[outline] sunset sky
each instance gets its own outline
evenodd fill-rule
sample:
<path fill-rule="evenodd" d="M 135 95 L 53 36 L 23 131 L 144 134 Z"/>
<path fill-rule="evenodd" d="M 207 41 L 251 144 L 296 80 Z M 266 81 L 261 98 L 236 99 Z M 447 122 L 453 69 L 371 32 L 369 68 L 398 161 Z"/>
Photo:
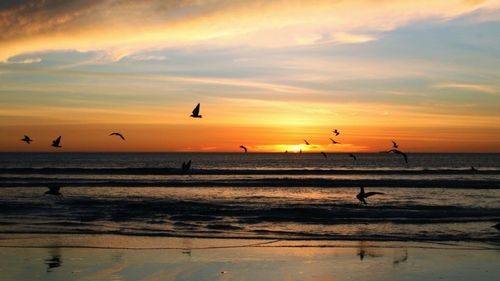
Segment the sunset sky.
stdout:
<path fill-rule="evenodd" d="M 0 9 L 0 151 L 55 151 L 50 146 L 51 140 L 62 134 L 62 151 L 240 151 L 239 145 L 244 144 L 253 152 L 295 151 L 301 148 L 305 151 L 377 151 L 390 149 L 392 139 L 399 141 L 402 150 L 412 152 L 500 152 L 500 1 L 463 0 L 459 1 L 254 1 L 187 0 L 183 1 L 82 0 L 74 1 L 51 0 L 33 1 L 1 1 Z M 191 111 L 200 102 L 202 119 L 189 118 Z M 329 140 L 335 127 L 342 134 L 335 138 L 342 145 L 332 145 Z M 113 131 L 123 132 L 128 141 L 108 136 Z M 19 141 L 25 133 L 35 140 L 29 145 Z M 301 145 L 306 138 L 312 146 Z"/>

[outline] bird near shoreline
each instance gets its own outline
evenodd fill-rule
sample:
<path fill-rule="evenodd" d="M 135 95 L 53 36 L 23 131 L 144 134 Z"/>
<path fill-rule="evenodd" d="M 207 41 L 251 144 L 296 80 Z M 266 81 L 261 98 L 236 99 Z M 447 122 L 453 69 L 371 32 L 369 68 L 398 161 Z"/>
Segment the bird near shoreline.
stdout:
<path fill-rule="evenodd" d="M 306 140 L 304 138 L 304 142 L 306 145 L 310 145 L 310 143 Z"/>
<path fill-rule="evenodd" d="M 44 195 L 50 195 L 62 197 L 62 193 L 60 193 L 60 191 L 61 187 L 59 186 L 54 185 L 52 186 L 48 186 L 49 190 L 44 193 Z"/>
<path fill-rule="evenodd" d="M 52 145 L 51 145 L 52 147 L 61 148 L 62 146 L 60 144 L 61 140 L 61 136 L 58 137 L 58 138 L 52 141 Z"/>
<path fill-rule="evenodd" d="M 389 153 L 393 153 L 397 154 L 402 155 L 405 161 L 405 163 L 408 163 L 408 158 L 406 154 L 396 149 L 393 149 L 388 151 Z"/>
<path fill-rule="evenodd" d="M 202 118 L 202 115 L 199 114 L 200 110 L 200 103 L 198 103 L 196 107 L 193 110 L 191 115 L 190 116 L 190 117 L 195 118 Z"/>
<path fill-rule="evenodd" d="M 366 192 L 365 194 L 364 187 L 360 187 L 360 191 L 356 196 L 357 199 L 361 202 L 366 205 L 367 203 L 365 199 L 374 195 L 380 195 L 385 193 L 379 192 Z"/>
<path fill-rule="evenodd" d="M 240 145 L 239 149 L 240 148 L 244 150 L 244 153 L 247 153 L 248 150 L 247 147 L 243 146 L 245 145 Z"/>
<path fill-rule="evenodd" d="M 115 132 L 112 133 L 108 136 L 117 136 L 121 138 L 121 139 L 125 141 L 125 138 L 121 133 Z"/>
<path fill-rule="evenodd" d="M 192 161 L 190 160 L 187 162 L 183 162 L 181 168 L 182 172 L 186 173 L 190 170 Z"/>
<path fill-rule="evenodd" d="M 335 135 L 336 136 L 337 136 L 341 133 L 336 129 L 334 129 L 333 132 Z"/>
<path fill-rule="evenodd" d="M 334 140 L 335 139 L 330 138 L 331 142 L 334 144 L 341 144 L 341 143 Z"/>
<path fill-rule="evenodd" d="M 323 158 L 327 159 L 327 154 L 324 152 L 319 152 L 325 157 Z"/>
<path fill-rule="evenodd" d="M 357 158 L 354 154 L 350 153 L 348 156 L 352 158 L 353 158 L 356 162 Z"/>
<path fill-rule="evenodd" d="M 400 146 L 394 141 L 392 141 L 393 145 L 393 148 L 396 149 Z"/>
<path fill-rule="evenodd" d="M 34 140 L 29 137 L 30 136 L 24 135 L 24 138 L 20 140 L 26 142 L 28 144 Z"/>

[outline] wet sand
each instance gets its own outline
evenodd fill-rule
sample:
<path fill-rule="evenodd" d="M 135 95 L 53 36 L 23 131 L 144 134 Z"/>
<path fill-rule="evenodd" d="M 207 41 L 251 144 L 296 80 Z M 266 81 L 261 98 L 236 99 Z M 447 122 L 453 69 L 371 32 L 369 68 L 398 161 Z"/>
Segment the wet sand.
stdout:
<path fill-rule="evenodd" d="M 477 280 L 497 280 L 500 275 L 500 246 L 478 243 L 437 243 L 332 241 L 216 239 L 176 238 L 104 235 L 55 235 L 5 234 L 0 236 L 0 280 L 272 280 Z"/>

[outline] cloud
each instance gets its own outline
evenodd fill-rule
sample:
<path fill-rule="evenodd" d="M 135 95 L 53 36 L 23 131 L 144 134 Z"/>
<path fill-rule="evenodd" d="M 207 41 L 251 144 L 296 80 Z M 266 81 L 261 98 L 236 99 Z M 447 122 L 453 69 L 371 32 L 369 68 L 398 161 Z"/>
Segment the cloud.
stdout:
<path fill-rule="evenodd" d="M 492 86 L 486 85 L 476 84 L 454 83 L 444 83 L 442 84 L 437 84 L 433 85 L 433 88 L 442 89 L 455 89 L 467 91 L 472 91 L 479 92 L 492 95 L 500 93 L 498 89 Z"/>
<path fill-rule="evenodd" d="M 116 0 L 104 1 L 66 1 L 52 0 L 40 1 L 32 0 L 19 3 L 11 2 L 0 7 L 0 61 L 5 61 L 9 58 L 21 54 L 54 50 L 100 51 L 111 53 L 108 58 L 113 61 L 147 50 L 156 50 L 164 48 L 205 44 L 216 46 L 237 46 L 278 47 L 320 43 L 326 34 L 334 34 L 337 43 L 362 43 L 377 39 L 376 33 L 395 29 L 410 22 L 420 20 L 446 20 L 465 15 L 480 9 L 487 11 L 497 9 L 500 5 L 497 1 L 490 0 L 480 1 L 445 0 L 428 2 L 418 1 L 328 1 L 324 0 L 304 1 L 295 0 L 255 1 L 192 0 L 174 1 L 149 0 L 145 1 Z"/>
<path fill-rule="evenodd" d="M 12 59 L 7 61 L 6 63 L 11 64 L 28 64 L 39 63 L 43 60 L 41 58 L 37 57 L 35 58 L 30 58 L 18 59 L 12 60 Z"/>

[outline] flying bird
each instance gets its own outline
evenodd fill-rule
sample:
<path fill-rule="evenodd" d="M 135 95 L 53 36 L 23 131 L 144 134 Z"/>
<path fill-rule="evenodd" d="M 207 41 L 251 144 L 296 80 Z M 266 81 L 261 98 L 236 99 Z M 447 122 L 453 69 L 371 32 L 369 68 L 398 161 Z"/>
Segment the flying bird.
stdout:
<path fill-rule="evenodd" d="M 397 154 L 402 155 L 406 163 L 408 163 L 408 158 L 406 154 L 396 149 L 393 149 L 389 151 L 389 153 L 393 153 Z"/>
<path fill-rule="evenodd" d="M 396 149 L 400 146 L 394 141 L 392 141 L 393 145 L 393 148 Z"/>
<path fill-rule="evenodd" d="M 191 166 L 191 160 L 187 161 L 189 162 L 184 162 L 183 161 L 182 166 L 181 168 L 183 172 L 188 172 L 190 170 Z"/>
<path fill-rule="evenodd" d="M 355 160 L 357 160 L 356 156 L 354 154 L 350 153 L 351 154 L 347 155 Z"/>
<path fill-rule="evenodd" d="M 60 194 L 60 188 L 62 187 L 58 186 L 48 186 L 49 190 L 44 193 L 44 195 L 51 195 L 58 196 L 62 196 L 61 192 Z"/>
<path fill-rule="evenodd" d="M 340 143 L 331 138 L 330 139 L 333 144 L 340 144 Z"/>
<path fill-rule="evenodd" d="M 325 158 L 326 159 L 327 158 L 327 154 L 324 152 L 320 152 Z"/>
<path fill-rule="evenodd" d="M 26 142 L 28 144 L 34 140 L 29 137 L 30 136 L 24 135 L 24 138 L 20 140 Z"/>
<path fill-rule="evenodd" d="M 190 116 L 190 117 L 195 118 L 202 118 L 202 115 L 199 114 L 200 110 L 200 103 L 198 103 L 196 107 L 193 110 L 191 115 Z"/>
<path fill-rule="evenodd" d="M 365 198 L 367 198 L 374 195 L 381 194 L 385 194 L 381 192 L 366 192 L 365 194 L 364 187 L 360 187 L 360 191 L 356 196 L 357 199 L 361 202 L 365 204 L 367 204 Z"/>
<path fill-rule="evenodd" d="M 61 148 L 62 146 L 60 144 L 61 140 L 61 136 L 58 137 L 58 138 L 52 141 L 52 145 L 51 145 L 52 147 Z"/>
<path fill-rule="evenodd" d="M 335 135 L 336 136 L 337 136 L 341 133 L 336 129 L 334 129 L 333 132 Z"/>
<path fill-rule="evenodd" d="M 112 133 L 108 136 L 114 136 L 112 135 L 118 136 L 123 140 L 125 141 L 125 138 L 124 137 L 121 133 L 115 132 Z"/>
<path fill-rule="evenodd" d="M 306 140 L 304 138 L 304 141 L 306 145 L 310 145 L 310 143 Z"/>
<path fill-rule="evenodd" d="M 247 153 L 247 149 L 244 145 L 240 145 L 240 148 L 244 150 L 245 153 Z"/>

